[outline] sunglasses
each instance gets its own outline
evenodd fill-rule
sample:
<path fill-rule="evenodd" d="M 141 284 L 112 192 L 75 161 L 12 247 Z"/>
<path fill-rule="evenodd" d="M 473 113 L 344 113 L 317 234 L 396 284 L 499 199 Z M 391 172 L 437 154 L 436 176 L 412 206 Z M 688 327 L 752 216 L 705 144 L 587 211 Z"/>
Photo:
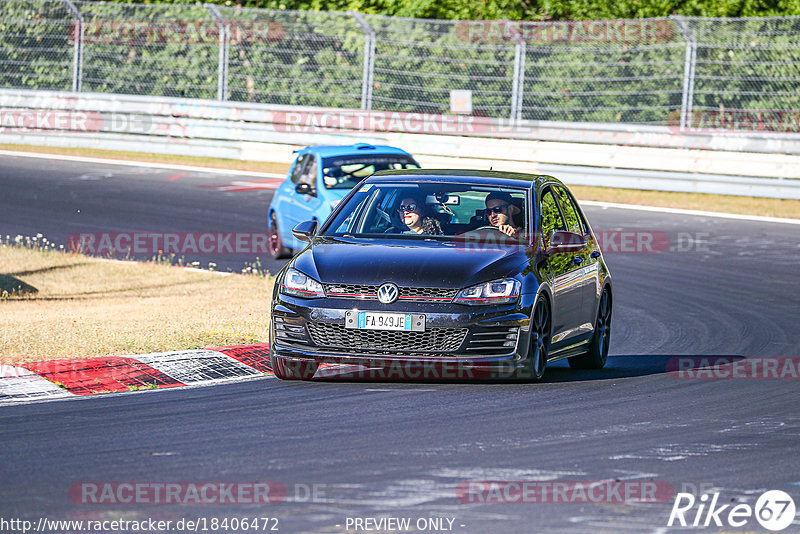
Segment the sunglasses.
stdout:
<path fill-rule="evenodd" d="M 487 207 L 486 210 L 487 214 L 490 213 L 500 214 L 505 212 L 508 206 L 509 205 L 500 205 L 502 206 L 497 206 L 490 208 Z"/>
<path fill-rule="evenodd" d="M 417 204 L 411 203 L 413 204 L 402 205 L 397 208 L 398 213 L 399 212 L 415 212 L 417 208 Z"/>

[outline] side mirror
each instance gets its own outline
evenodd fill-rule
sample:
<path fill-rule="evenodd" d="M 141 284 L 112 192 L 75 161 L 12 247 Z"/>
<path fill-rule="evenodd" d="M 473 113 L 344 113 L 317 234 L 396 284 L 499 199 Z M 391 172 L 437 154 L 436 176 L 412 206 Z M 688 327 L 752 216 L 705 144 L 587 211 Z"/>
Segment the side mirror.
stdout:
<path fill-rule="evenodd" d="M 317 229 L 317 220 L 310 220 L 302 222 L 297 225 L 292 229 L 292 233 L 295 238 L 302 241 L 310 242 L 312 238 L 315 234 Z"/>
<path fill-rule="evenodd" d="M 547 256 L 560 253 L 570 253 L 579 252 L 588 245 L 585 239 L 582 235 L 572 232 L 566 231 L 555 231 L 552 236 L 548 247 L 545 252 Z"/>
<path fill-rule="evenodd" d="M 316 195 L 316 190 L 310 185 L 306 183 L 298 183 L 295 188 L 295 190 L 298 194 L 305 195 Z"/>

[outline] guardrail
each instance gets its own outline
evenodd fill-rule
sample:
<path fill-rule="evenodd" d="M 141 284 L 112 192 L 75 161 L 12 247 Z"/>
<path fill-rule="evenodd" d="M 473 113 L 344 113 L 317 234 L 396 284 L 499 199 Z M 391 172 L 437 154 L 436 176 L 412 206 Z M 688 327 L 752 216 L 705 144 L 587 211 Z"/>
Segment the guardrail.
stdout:
<path fill-rule="evenodd" d="M 508 120 L 482 117 L 317 108 L 173 98 L 26 90 L 0 90 L 0 143 L 108 149 L 180 155 L 195 155 L 259 161 L 290 161 L 292 149 L 313 144 L 385 143 L 401 146 L 414 153 L 425 167 L 489 168 L 553 174 L 572 184 L 800 199 L 800 135 L 767 133 L 684 132 L 664 126 Z"/>

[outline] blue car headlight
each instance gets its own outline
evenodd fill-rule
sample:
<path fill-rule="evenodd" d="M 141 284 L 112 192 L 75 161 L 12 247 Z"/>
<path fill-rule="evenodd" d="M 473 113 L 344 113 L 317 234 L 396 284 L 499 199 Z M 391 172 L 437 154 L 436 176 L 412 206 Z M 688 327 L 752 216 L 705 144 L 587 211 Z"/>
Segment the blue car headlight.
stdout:
<path fill-rule="evenodd" d="M 319 282 L 297 270 L 292 267 L 287 271 L 279 291 L 283 294 L 305 298 L 314 298 L 325 297 L 324 287 Z"/>
<path fill-rule="evenodd" d="M 462 290 L 457 294 L 454 300 L 455 303 L 469 305 L 482 305 L 501 304 L 515 302 L 519 297 L 521 284 L 518 280 L 512 279 L 501 279 L 469 287 Z"/>

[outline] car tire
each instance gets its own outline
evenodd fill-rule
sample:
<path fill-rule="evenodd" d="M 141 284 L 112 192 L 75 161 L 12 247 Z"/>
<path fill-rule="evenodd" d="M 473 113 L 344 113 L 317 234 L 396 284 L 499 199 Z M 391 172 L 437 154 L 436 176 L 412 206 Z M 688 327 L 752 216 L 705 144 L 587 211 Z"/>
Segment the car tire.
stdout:
<path fill-rule="evenodd" d="M 530 330 L 530 348 L 529 346 L 527 365 L 523 371 L 521 378 L 536 382 L 541 381 L 545 374 L 549 352 L 551 336 L 551 317 L 549 304 L 546 298 L 540 297 L 537 301 L 532 316 Z"/>
<path fill-rule="evenodd" d="M 604 367 L 607 361 L 611 330 L 612 304 L 611 294 L 608 288 L 604 288 L 601 294 L 595 327 L 595 332 L 590 345 L 589 351 L 582 355 L 569 358 L 568 361 L 571 368 L 582 369 L 600 369 Z"/>
<path fill-rule="evenodd" d="M 309 380 L 313 377 L 317 370 L 318 364 L 313 361 L 298 360 L 281 358 L 275 358 L 271 353 L 270 358 L 271 366 L 276 377 L 283 380 Z"/>
<path fill-rule="evenodd" d="M 270 254 L 273 259 L 282 259 L 291 257 L 292 253 L 292 249 L 284 246 L 280 234 L 277 219 L 274 213 L 271 213 L 268 228 L 268 249 Z"/>

